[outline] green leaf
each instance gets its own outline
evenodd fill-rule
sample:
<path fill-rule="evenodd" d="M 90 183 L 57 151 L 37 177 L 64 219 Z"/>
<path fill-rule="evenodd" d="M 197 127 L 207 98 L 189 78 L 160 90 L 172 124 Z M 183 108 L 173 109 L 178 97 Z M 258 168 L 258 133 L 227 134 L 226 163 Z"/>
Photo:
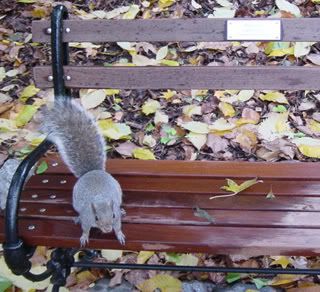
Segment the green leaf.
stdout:
<path fill-rule="evenodd" d="M 154 157 L 153 151 L 152 153 L 149 149 L 139 148 L 135 148 L 132 152 L 134 157 L 141 160 L 156 160 L 155 155 Z"/>
<path fill-rule="evenodd" d="M 0 292 L 3 292 L 7 289 L 12 286 L 12 284 L 8 279 L 0 277 Z"/>
<path fill-rule="evenodd" d="M 276 197 L 273 192 L 272 187 L 266 196 L 266 200 L 267 199 L 271 200 L 276 198 Z"/>
<path fill-rule="evenodd" d="M 256 286 L 257 289 L 260 289 L 265 286 L 268 285 L 269 281 L 270 280 L 265 279 L 257 278 L 256 279 L 252 279 L 252 281 Z"/>
<path fill-rule="evenodd" d="M 34 87 L 36 86 L 32 84 L 24 88 L 20 94 L 20 100 L 24 102 L 28 100 L 31 97 L 37 94 L 40 90 L 41 89 Z"/>
<path fill-rule="evenodd" d="M 24 105 L 22 109 L 18 115 L 15 120 L 16 122 L 17 127 L 21 127 L 28 123 L 32 118 L 35 113 L 37 112 L 38 108 L 37 106 L 33 105 Z"/>
<path fill-rule="evenodd" d="M 226 280 L 228 284 L 229 282 L 229 284 L 239 280 L 240 278 L 241 280 L 241 274 L 239 273 L 227 273 Z"/>
<path fill-rule="evenodd" d="M 36 174 L 41 174 L 45 172 L 48 168 L 48 165 L 46 161 L 42 161 L 38 166 L 36 172 Z"/>
<path fill-rule="evenodd" d="M 36 0 L 17 0 L 18 3 L 29 4 L 37 3 L 36 2 Z"/>
<path fill-rule="evenodd" d="M 276 105 L 278 106 L 273 107 L 272 111 L 275 112 L 282 113 L 287 111 L 287 108 L 285 106 L 281 105 Z"/>

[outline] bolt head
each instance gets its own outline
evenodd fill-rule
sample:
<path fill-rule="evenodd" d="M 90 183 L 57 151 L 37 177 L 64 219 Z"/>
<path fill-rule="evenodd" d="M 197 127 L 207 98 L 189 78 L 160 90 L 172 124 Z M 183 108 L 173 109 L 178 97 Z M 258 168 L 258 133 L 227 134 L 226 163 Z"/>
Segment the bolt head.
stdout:
<path fill-rule="evenodd" d="M 71 76 L 67 75 L 66 77 L 65 75 L 65 80 L 70 81 L 71 80 Z"/>
<path fill-rule="evenodd" d="M 68 33 L 72 32 L 71 31 L 71 30 L 68 26 L 66 29 L 65 27 L 65 32 Z"/>
<path fill-rule="evenodd" d="M 53 76 L 51 75 L 49 75 L 47 79 L 50 83 L 51 82 L 53 81 Z"/>
<path fill-rule="evenodd" d="M 46 29 L 46 33 L 49 34 L 53 33 L 52 32 L 52 29 L 50 27 Z"/>
<path fill-rule="evenodd" d="M 28 230 L 34 230 L 36 228 L 35 225 L 29 225 L 28 228 Z"/>

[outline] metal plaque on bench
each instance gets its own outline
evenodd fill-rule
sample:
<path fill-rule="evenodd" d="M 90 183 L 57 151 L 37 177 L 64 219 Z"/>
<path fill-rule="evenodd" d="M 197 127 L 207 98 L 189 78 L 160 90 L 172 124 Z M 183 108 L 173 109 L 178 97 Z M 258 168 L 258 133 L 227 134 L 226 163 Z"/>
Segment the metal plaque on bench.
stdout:
<path fill-rule="evenodd" d="M 231 19 L 227 20 L 226 27 L 226 39 L 229 41 L 280 41 L 282 38 L 281 20 L 263 19 L 265 20 L 249 19 Z"/>

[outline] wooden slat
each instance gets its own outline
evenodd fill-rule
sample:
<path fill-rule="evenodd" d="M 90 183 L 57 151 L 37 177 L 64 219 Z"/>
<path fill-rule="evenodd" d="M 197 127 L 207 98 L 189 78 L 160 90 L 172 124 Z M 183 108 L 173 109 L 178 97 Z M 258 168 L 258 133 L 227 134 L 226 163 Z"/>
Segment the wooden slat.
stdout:
<path fill-rule="evenodd" d="M 64 26 L 71 29 L 71 33 L 65 33 L 63 37 L 64 41 L 116 42 L 119 41 L 211 41 L 224 41 L 226 38 L 225 26 L 226 28 L 226 19 L 161 19 L 139 20 L 68 20 L 64 21 Z M 299 18 L 297 19 L 281 19 L 283 34 L 283 41 L 318 41 L 320 37 L 320 18 Z M 49 21 L 33 21 L 32 26 L 33 41 L 38 42 L 50 42 L 50 36 L 44 32 L 50 25 Z"/>
<path fill-rule="evenodd" d="M 221 190 L 222 186 L 226 185 L 226 180 L 213 177 L 210 178 L 206 177 L 196 176 L 193 178 L 188 177 L 160 176 L 147 176 L 136 175 L 138 176 L 114 175 L 121 185 L 124 191 L 149 191 L 156 192 L 179 193 L 196 193 L 208 195 L 208 197 L 219 194 L 226 194 L 226 191 Z M 288 180 L 280 181 L 261 178 L 263 179 L 263 183 L 258 183 L 243 193 L 250 195 L 260 195 L 265 196 L 271 188 L 278 195 L 320 196 L 320 181 L 314 181 L 308 180 L 300 181 Z M 63 190 L 67 190 L 71 191 L 76 180 L 73 176 L 43 174 L 40 176 L 35 176 L 30 179 L 30 183 L 26 185 L 25 189 L 31 188 L 36 192 L 37 189 L 46 189 L 55 191 Z M 244 180 L 236 180 L 240 183 Z M 255 177 L 253 173 L 251 179 Z"/>
<path fill-rule="evenodd" d="M 126 207 L 126 215 L 122 220 L 123 223 L 155 224 L 174 225 L 178 226 L 185 225 L 197 226 L 202 225 L 227 226 L 252 227 L 262 227 L 273 228 L 277 227 L 292 228 L 320 228 L 320 212 L 303 212 L 271 211 L 265 212 L 250 210 L 214 210 L 203 208 L 215 220 L 212 224 L 205 219 L 195 216 L 192 208 L 177 208 L 173 206 L 172 208 L 152 207 Z M 36 202 L 32 203 L 21 203 L 19 218 L 25 219 L 36 218 L 42 218 L 46 220 L 66 220 L 73 221 L 77 214 L 74 210 L 71 204 L 62 205 L 44 204 Z"/>
<path fill-rule="evenodd" d="M 293 90 L 320 89 L 320 84 L 319 79 L 320 71 L 320 67 L 282 67 L 278 66 L 258 67 L 244 67 L 240 66 L 226 67 L 196 66 L 168 67 L 104 67 L 96 66 L 92 67 L 86 66 L 65 66 L 65 74 L 70 76 L 71 80 L 66 82 L 66 86 L 72 88 L 109 88 L 132 89 L 165 89 L 169 88 L 176 89 L 274 89 Z M 53 87 L 53 83 L 46 78 L 51 74 L 51 66 L 34 67 L 34 76 L 37 87 L 43 88 Z"/>
<path fill-rule="evenodd" d="M 122 246 L 118 243 L 113 234 L 101 234 L 100 230 L 92 229 L 88 248 L 106 249 L 149 250 L 192 252 L 205 252 L 218 254 L 279 255 L 316 255 L 320 253 L 320 229 L 271 228 L 233 227 L 207 226 L 178 226 L 155 224 L 124 224 L 123 231 L 126 235 L 126 245 Z M 40 245 L 60 247 L 79 247 L 79 240 L 81 233 L 80 227 L 69 221 L 64 221 L 57 224 L 55 220 L 31 219 L 26 219 L 19 222 L 19 231 L 26 244 L 33 246 Z M 0 243 L 5 239 L 2 230 L 4 230 L 3 220 L 0 220 Z M 28 230 L 29 225 L 34 225 L 36 229 Z"/>
<path fill-rule="evenodd" d="M 229 178 L 238 179 L 246 179 L 256 177 L 273 180 L 311 180 L 320 181 L 320 162 L 302 162 L 296 161 L 276 162 L 272 163 L 268 162 L 226 161 L 188 161 L 166 160 L 157 160 L 155 165 L 155 161 L 150 161 L 127 159 L 109 159 L 106 164 L 108 171 L 114 175 L 137 176 L 145 176 L 186 177 L 199 177 L 221 179 Z M 44 174 L 70 174 L 70 172 L 58 155 L 48 155 L 42 159 L 48 163 L 48 168 Z"/>
<path fill-rule="evenodd" d="M 213 200 L 208 200 L 209 195 L 196 193 L 183 193 L 151 192 L 146 190 L 144 191 L 125 191 L 123 204 L 124 208 L 131 207 L 172 208 L 190 208 L 197 206 L 204 209 L 221 210 L 254 210 L 267 211 L 271 210 L 284 211 L 301 211 L 305 212 L 312 211 L 320 211 L 320 197 L 306 197 L 301 195 L 297 196 L 292 195 L 288 196 L 278 196 L 273 200 L 268 200 L 265 196 L 259 195 L 246 195 L 241 193 L 233 197 L 221 198 Z M 30 203 L 67 205 L 71 204 L 72 196 L 71 191 L 55 191 L 44 189 L 27 189 L 22 192 L 21 204 Z M 33 197 L 34 194 L 38 194 L 36 198 Z"/>

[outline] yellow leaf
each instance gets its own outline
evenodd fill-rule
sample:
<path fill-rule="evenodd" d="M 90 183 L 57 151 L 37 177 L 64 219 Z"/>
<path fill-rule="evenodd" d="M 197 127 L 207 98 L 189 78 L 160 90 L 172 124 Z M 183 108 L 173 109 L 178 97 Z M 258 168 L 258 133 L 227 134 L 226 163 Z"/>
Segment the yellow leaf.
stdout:
<path fill-rule="evenodd" d="M 123 252 L 121 251 L 123 250 L 115 250 L 103 249 L 105 250 L 101 250 L 101 254 L 103 258 L 107 259 L 109 261 L 114 261 L 121 257 Z"/>
<path fill-rule="evenodd" d="M 190 132 L 186 137 L 196 148 L 200 151 L 200 150 L 205 144 L 207 140 L 207 134 L 203 134 Z"/>
<path fill-rule="evenodd" d="M 149 258 L 153 256 L 155 252 L 153 251 L 140 251 L 137 257 L 137 263 L 140 264 L 144 264 Z"/>
<path fill-rule="evenodd" d="M 32 84 L 24 88 L 22 92 L 20 94 L 20 100 L 25 102 L 26 101 L 31 97 L 37 94 L 40 90 L 41 89 L 37 88 Z"/>
<path fill-rule="evenodd" d="M 105 99 L 106 98 L 106 94 L 105 90 L 101 89 L 80 89 L 80 97 L 81 103 L 85 109 L 91 109 L 96 107 L 102 103 Z"/>
<path fill-rule="evenodd" d="M 316 133 L 320 133 L 320 123 L 312 119 L 308 119 L 307 121 L 307 125 L 309 129 Z"/>
<path fill-rule="evenodd" d="M 142 108 L 142 112 L 146 115 L 148 115 L 156 112 L 161 106 L 159 102 L 155 100 L 149 99 L 143 104 Z"/>
<path fill-rule="evenodd" d="M 189 117 L 191 117 L 193 115 L 200 115 L 202 114 L 201 110 L 201 106 L 196 106 L 198 105 L 190 104 L 192 105 L 187 105 L 183 107 L 183 114 Z"/>
<path fill-rule="evenodd" d="M 139 12 L 140 10 L 138 5 L 131 5 L 128 11 L 124 14 L 122 18 L 125 19 L 134 19 Z"/>
<path fill-rule="evenodd" d="M 97 280 L 97 276 L 90 272 L 91 271 L 86 270 L 76 274 L 77 283 L 80 283 L 88 281 L 90 283 L 95 282 Z"/>
<path fill-rule="evenodd" d="M 301 275 L 297 275 L 283 274 L 279 274 L 281 275 L 277 275 L 269 284 L 273 286 L 276 286 L 288 284 L 295 282 L 301 278 Z"/>
<path fill-rule="evenodd" d="M 209 126 L 210 132 L 223 131 L 228 131 L 233 129 L 237 126 L 235 124 L 229 123 L 226 119 L 222 118 L 218 119 L 213 123 L 213 124 Z"/>
<path fill-rule="evenodd" d="M 262 93 L 259 97 L 260 99 L 264 101 L 268 101 L 275 102 L 283 104 L 288 104 L 288 102 L 286 98 L 283 93 L 281 93 L 278 91 L 271 91 L 273 92 L 268 92 L 268 93 L 264 95 Z"/>
<path fill-rule="evenodd" d="M 281 265 L 281 266 L 284 270 L 290 263 L 291 265 L 291 261 L 289 257 L 283 256 L 274 256 L 270 258 L 274 259 L 273 260 L 273 262 L 269 265 Z"/>
<path fill-rule="evenodd" d="M 179 62 L 173 60 L 169 60 L 163 59 L 164 60 L 160 60 L 160 64 L 168 66 L 178 66 L 180 65 Z"/>
<path fill-rule="evenodd" d="M 30 143 L 31 145 L 36 147 L 37 146 L 41 143 L 43 142 L 44 138 L 45 137 L 37 137 L 39 138 L 35 138 L 30 141 Z"/>
<path fill-rule="evenodd" d="M 110 95 L 116 95 L 120 93 L 120 90 L 118 89 L 105 89 L 105 94 L 109 96 Z"/>
<path fill-rule="evenodd" d="M 277 49 L 272 51 L 269 55 L 269 56 L 280 57 L 287 55 L 293 55 L 294 53 L 294 47 L 289 47 L 291 48 L 281 49 Z"/>
<path fill-rule="evenodd" d="M 195 256 L 191 254 L 182 254 L 180 258 L 179 256 L 179 261 L 175 263 L 178 265 L 185 266 L 197 266 L 199 261 L 198 257 Z"/>
<path fill-rule="evenodd" d="M 252 98 L 254 94 L 254 90 L 242 90 L 238 93 L 237 98 L 238 100 L 242 102 L 244 102 Z"/>
<path fill-rule="evenodd" d="M 17 130 L 16 122 L 12 120 L 0 118 L 0 131 L 2 132 L 6 132 L 13 131 Z"/>
<path fill-rule="evenodd" d="M 169 275 L 165 274 L 159 274 L 154 277 L 149 279 L 142 283 L 136 286 L 143 292 L 152 292 L 158 289 L 159 289 L 163 292 L 181 292 L 182 290 L 182 285 L 181 281 Z"/>
<path fill-rule="evenodd" d="M 139 148 L 135 148 L 132 152 L 134 157 L 141 160 L 156 160 L 156 159 L 154 155 L 149 149 Z"/>
<path fill-rule="evenodd" d="M 192 122 L 189 122 L 182 124 L 182 127 L 194 133 L 202 134 L 206 134 L 209 133 L 209 128 L 207 124 L 202 122 L 194 121 L 190 121 Z"/>
<path fill-rule="evenodd" d="M 168 90 L 166 92 L 162 93 L 161 97 L 167 100 L 171 99 L 173 96 L 177 94 L 177 93 L 176 91 Z"/>
<path fill-rule="evenodd" d="M 38 108 L 37 106 L 31 105 L 24 105 L 19 113 L 15 119 L 17 127 L 21 127 L 28 123 L 32 118 L 35 113 L 37 112 Z"/>
<path fill-rule="evenodd" d="M 174 4 L 175 2 L 175 0 L 159 0 L 158 4 L 161 9 L 162 7 L 162 9 L 170 6 Z"/>
<path fill-rule="evenodd" d="M 224 102 L 220 102 L 218 106 L 221 111 L 222 112 L 224 116 L 229 117 L 233 117 L 235 114 L 236 113 L 232 105 L 228 103 Z"/>
<path fill-rule="evenodd" d="M 320 146 L 319 146 L 301 145 L 299 146 L 298 147 L 299 151 L 304 155 L 308 157 L 315 158 L 320 158 Z"/>
<path fill-rule="evenodd" d="M 99 120 L 98 124 L 101 130 L 101 133 L 106 137 L 113 140 L 126 139 L 127 139 L 130 134 L 131 134 L 131 130 L 129 126 L 128 126 L 124 123 L 115 123 L 111 120 L 109 119 L 107 120 Z"/>

